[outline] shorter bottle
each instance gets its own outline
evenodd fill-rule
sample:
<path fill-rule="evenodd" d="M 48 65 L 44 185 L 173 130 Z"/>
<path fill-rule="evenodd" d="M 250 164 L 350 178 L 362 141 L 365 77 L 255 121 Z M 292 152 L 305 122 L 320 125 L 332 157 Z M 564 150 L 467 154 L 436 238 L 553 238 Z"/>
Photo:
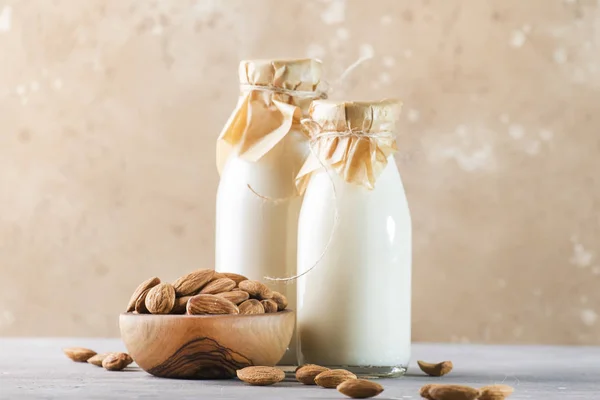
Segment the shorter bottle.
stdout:
<path fill-rule="evenodd" d="M 298 242 L 298 274 L 306 273 L 298 279 L 297 317 L 300 355 L 301 362 L 348 369 L 361 376 L 399 376 L 405 372 L 410 356 L 411 332 L 411 220 L 405 193 L 393 154 L 396 150 L 394 127 L 400 108 L 398 101 L 360 102 L 314 101 L 310 110 L 310 121 L 303 121 L 310 132 L 312 151 L 297 178 L 297 184 L 305 193 L 299 219 Z"/>

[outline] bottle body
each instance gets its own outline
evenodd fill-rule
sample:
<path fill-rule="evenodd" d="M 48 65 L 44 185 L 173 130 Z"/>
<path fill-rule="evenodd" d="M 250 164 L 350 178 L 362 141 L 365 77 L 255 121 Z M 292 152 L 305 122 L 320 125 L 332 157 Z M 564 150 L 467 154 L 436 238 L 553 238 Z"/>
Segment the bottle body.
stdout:
<path fill-rule="evenodd" d="M 296 285 L 265 281 L 264 277 L 285 277 L 295 275 L 297 258 L 297 225 L 302 199 L 295 188 L 293 178 L 298 171 L 307 151 L 305 136 L 299 131 L 294 129 L 258 161 L 248 161 L 235 154 L 231 154 L 223 169 L 217 193 L 216 214 L 216 249 L 215 258 L 217 271 L 238 273 L 254 280 L 259 280 L 288 297 L 289 309 L 296 310 Z M 295 337 L 293 338 L 288 351 L 280 364 L 296 365 Z"/>
<path fill-rule="evenodd" d="M 299 219 L 298 236 L 298 273 L 306 271 L 322 257 L 315 268 L 298 280 L 298 313 L 299 355 L 301 362 L 349 369 L 360 375 L 397 376 L 404 373 L 410 357 L 411 325 L 411 220 L 403 185 L 393 158 L 391 155 L 373 190 L 360 185 L 346 182 L 332 171 L 321 170 L 313 175 L 307 186 Z M 338 214 L 338 221 L 334 229 L 336 209 Z"/>

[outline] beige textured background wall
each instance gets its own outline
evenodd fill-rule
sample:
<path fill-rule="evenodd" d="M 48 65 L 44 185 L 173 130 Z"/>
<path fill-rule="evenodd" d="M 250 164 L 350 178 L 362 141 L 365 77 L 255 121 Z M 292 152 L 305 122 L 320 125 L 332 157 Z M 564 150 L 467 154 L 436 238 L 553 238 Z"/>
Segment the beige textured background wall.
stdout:
<path fill-rule="evenodd" d="M 218 180 L 214 157 L 214 142 L 237 98 L 236 64 L 241 58 L 318 57 L 324 61 L 330 82 L 358 57 L 372 55 L 336 93 L 351 98 L 401 97 L 406 104 L 399 132 L 399 161 L 414 216 L 414 334 L 415 340 L 537 343 L 600 343 L 600 1 L 593 0 L 462 0 L 331 0 L 327 1 L 235 0 L 85 0 L 0 0 L 0 335 L 118 335 L 116 319 L 138 282 L 155 274 L 168 281 L 195 267 L 212 267 L 215 192 Z"/>

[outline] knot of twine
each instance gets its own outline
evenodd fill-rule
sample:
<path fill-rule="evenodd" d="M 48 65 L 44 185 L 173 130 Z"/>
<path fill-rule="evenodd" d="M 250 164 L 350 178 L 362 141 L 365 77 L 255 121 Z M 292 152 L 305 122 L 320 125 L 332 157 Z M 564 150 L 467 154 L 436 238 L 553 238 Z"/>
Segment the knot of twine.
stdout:
<path fill-rule="evenodd" d="M 315 142 L 322 138 L 331 137 L 351 137 L 376 139 L 385 138 L 393 138 L 394 136 L 391 131 L 369 132 L 353 128 L 347 131 L 339 132 L 341 131 L 324 131 L 314 136 L 310 141 Z"/>

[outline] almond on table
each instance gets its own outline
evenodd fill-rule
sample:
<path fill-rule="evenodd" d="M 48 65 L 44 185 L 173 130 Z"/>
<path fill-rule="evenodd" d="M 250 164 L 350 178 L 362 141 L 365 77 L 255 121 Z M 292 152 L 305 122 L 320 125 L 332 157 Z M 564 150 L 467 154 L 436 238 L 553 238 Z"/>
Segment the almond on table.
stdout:
<path fill-rule="evenodd" d="M 296 369 L 295 375 L 297 380 L 302 383 L 306 385 L 316 385 L 315 381 L 315 377 L 322 372 L 330 370 L 329 368 L 317 365 L 311 364 L 306 364 Z"/>
<path fill-rule="evenodd" d="M 90 364 L 95 365 L 100 367 L 104 366 L 102 364 L 105 358 L 112 354 L 121 354 L 120 359 L 126 361 L 126 365 L 133 363 L 133 360 L 129 354 L 125 353 L 113 352 L 109 352 L 107 353 L 97 354 L 86 361 Z"/>
<path fill-rule="evenodd" d="M 479 400 L 502 400 L 510 396 L 514 392 L 514 388 L 510 386 L 501 384 L 493 384 L 495 385 L 490 385 L 480 388 L 480 393 Z"/>
<path fill-rule="evenodd" d="M 93 356 L 87 360 L 87 363 L 101 367 L 102 367 L 102 361 L 111 353 L 103 353 L 101 354 L 97 354 Z"/>
<path fill-rule="evenodd" d="M 435 400 L 430 396 L 429 391 L 433 386 L 436 386 L 436 384 L 427 384 L 423 386 L 420 389 L 419 393 L 421 397 L 430 400 Z"/>
<path fill-rule="evenodd" d="M 133 358 L 127 353 L 121 353 L 119 354 L 123 354 L 126 361 L 127 361 L 127 365 L 128 365 L 134 362 Z"/>
<path fill-rule="evenodd" d="M 428 391 L 428 398 L 435 400 L 474 400 L 478 398 L 480 394 L 479 390 L 471 387 L 462 385 L 446 384 L 435 384 L 430 387 Z"/>
<path fill-rule="evenodd" d="M 420 369 L 428 375 L 431 376 L 439 377 L 447 374 L 453 369 L 453 365 L 451 361 L 444 361 L 436 364 L 432 363 L 428 363 L 423 361 L 417 361 L 418 365 L 419 365 Z"/>
<path fill-rule="evenodd" d="M 251 385 L 261 386 L 272 385 L 285 379 L 285 373 L 279 369 L 274 367 L 254 366 L 238 369 L 236 373 L 239 379 Z"/>
<path fill-rule="evenodd" d="M 74 347 L 70 348 L 66 348 L 62 351 L 72 360 L 76 362 L 85 362 L 89 359 L 97 354 L 96 352 L 90 349 L 79 347 Z"/>
<path fill-rule="evenodd" d="M 337 390 L 341 393 L 349 397 L 354 398 L 369 398 L 374 397 L 378 395 L 384 391 L 384 387 L 375 382 L 370 381 L 361 379 L 350 379 L 343 382 L 337 386 Z"/>
<path fill-rule="evenodd" d="M 357 376 L 351 372 L 343 369 L 336 369 L 332 370 L 329 370 L 322 372 L 315 377 L 315 383 L 320 386 L 326 388 L 335 388 L 341 383 L 350 379 L 357 379 Z"/>
<path fill-rule="evenodd" d="M 132 361 L 131 357 L 125 353 L 110 353 L 102 360 L 102 365 L 106 370 L 113 371 L 119 371 L 123 369 L 129 365 Z"/>

